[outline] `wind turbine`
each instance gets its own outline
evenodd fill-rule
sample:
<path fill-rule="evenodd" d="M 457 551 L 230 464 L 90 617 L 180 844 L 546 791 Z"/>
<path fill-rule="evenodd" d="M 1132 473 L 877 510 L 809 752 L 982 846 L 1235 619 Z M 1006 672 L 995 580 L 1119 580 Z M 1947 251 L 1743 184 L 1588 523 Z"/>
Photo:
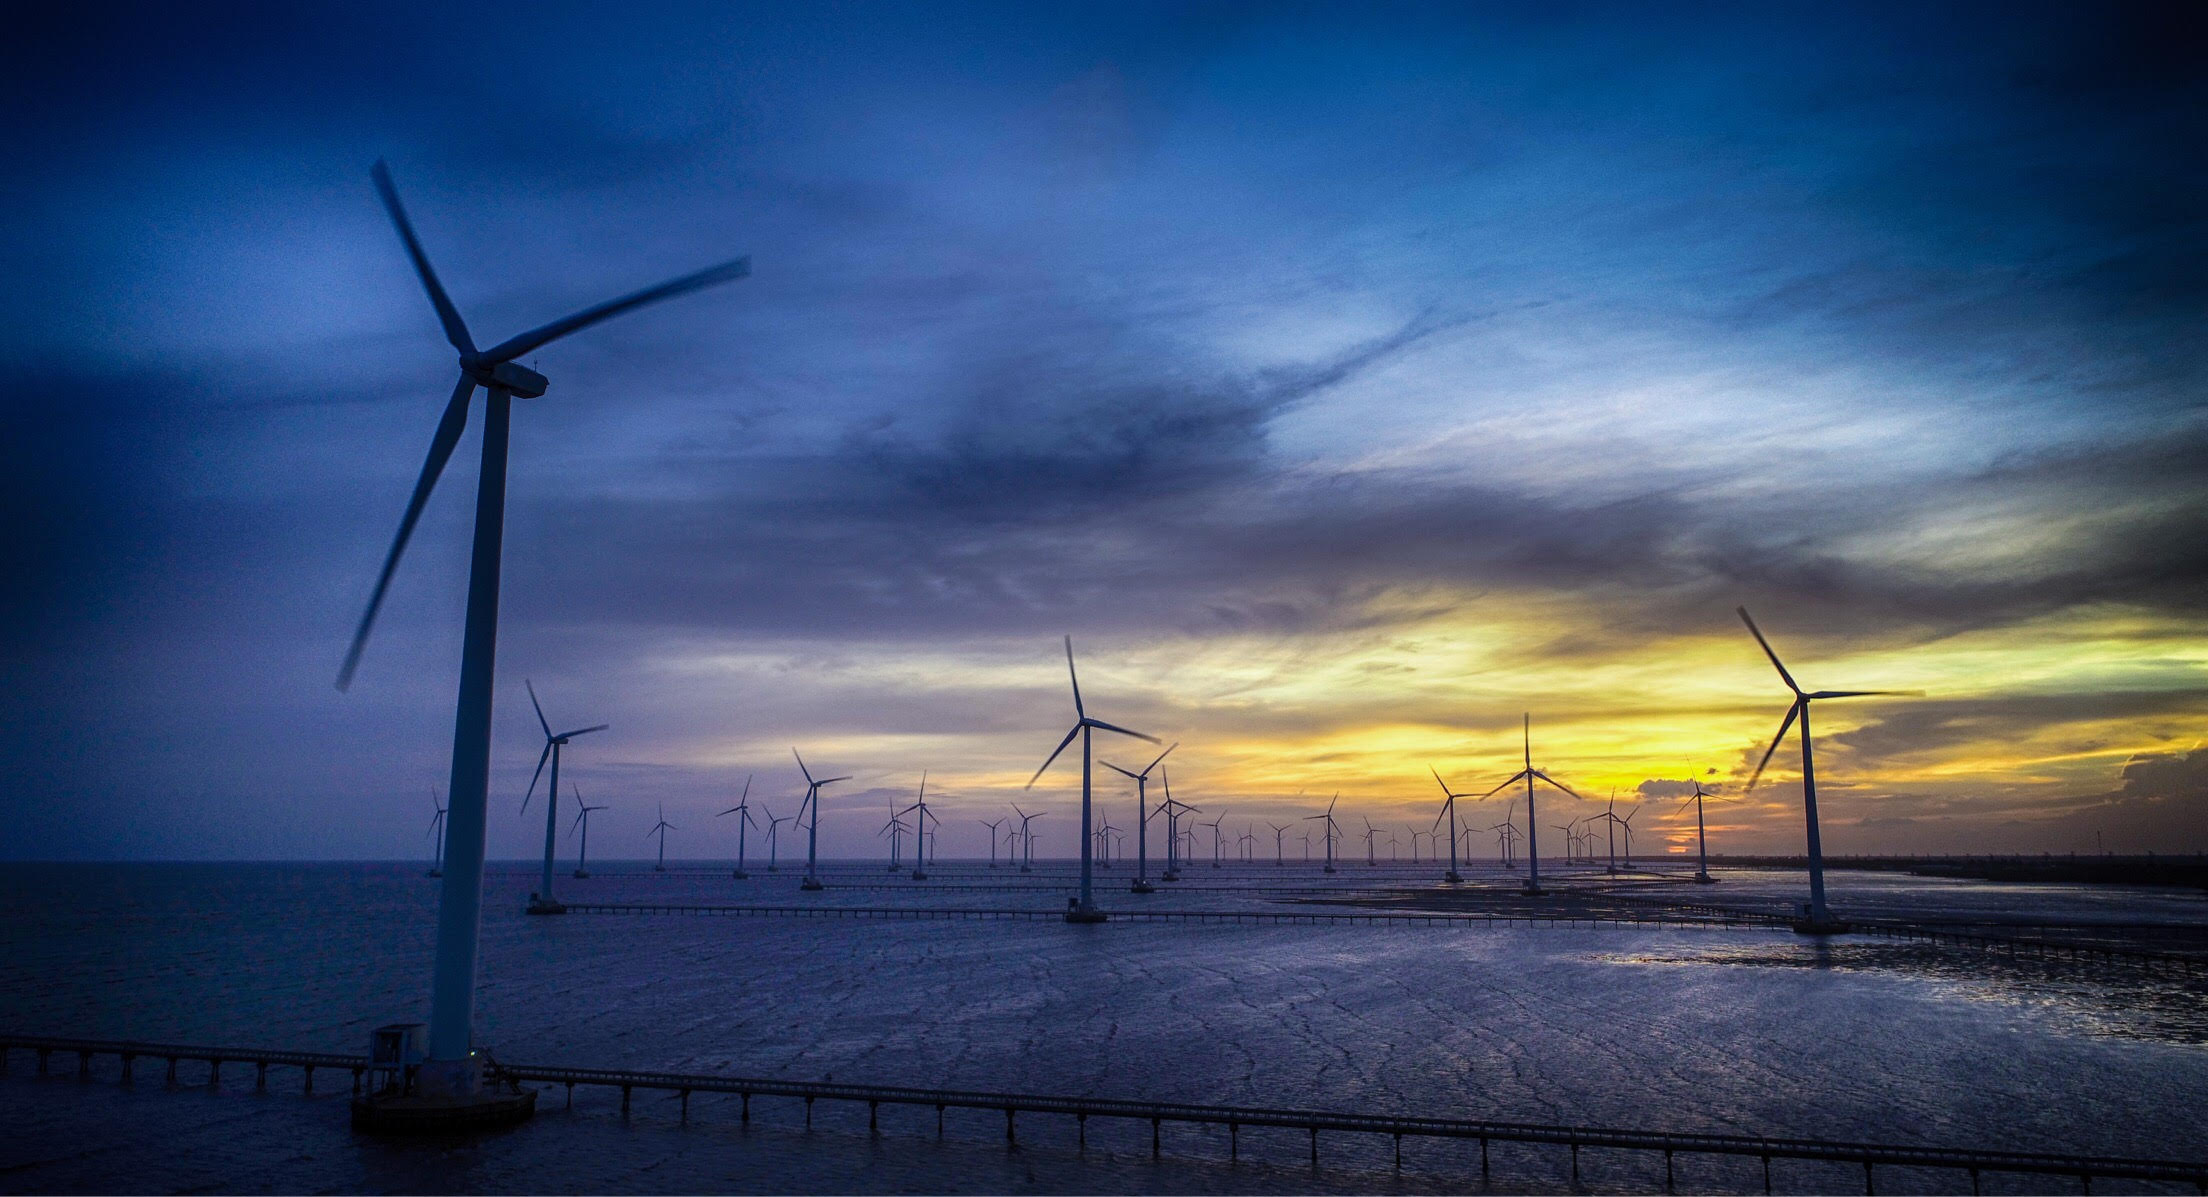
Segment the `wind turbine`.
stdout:
<path fill-rule="evenodd" d="M 1013 808 L 1020 821 L 1020 835 L 1023 847 L 1023 860 L 1019 870 L 1024 873 L 1031 872 L 1032 858 L 1032 835 L 1028 825 L 1032 820 L 1046 816 L 1050 812 L 1041 812 L 1031 815 L 1021 812 L 1015 804 Z"/>
<path fill-rule="evenodd" d="M 900 871 L 901 837 L 906 829 L 904 824 L 896 813 L 892 802 L 890 807 L 891 813 L 889 818 L 877 833 L 877 838 L 888 837 L 890 845 L 890 857 L 887 870 L 891 872 Z"/>
<path fill-rule="evenodd" d="M 433 806 L 435 812 L 428 832 L 433 841 L 433 865 L 426 875 L 433 878 L 442 877 L 444 839 L 441 833 L 447 816 L 447 810 L 439 796 L 436 787 L 432 786 L 431 790 Z"/>
<path fill-rule="evenodd" d="M 753 775 L 748 775 L 737 805 L 721 812 L 716 817 L 739 814 L 739 855 L 733 874 L 734 879 L 749 879 L 745 869 L 747 829 L 749 825 L 756 825 L 756 821 L 748 810 L 748 791 Z"/>
<path fill-rule="evenodd" d="M 1339 829 L 1334 817 L 1333 812 L 1339 796 L 1338 791 L 1330 801 L 1324 814 L 1305 817 L 1305 821 L 1322 821 L 1325 834 L 1326 857 L 1323 872 L 1330 875 L 1336 871 L 1334 861 L 1335 857 L 1334 848 L 1335 837 Z"/>
<path fill-rule="evenodd" d="M 1682 812 L 1689 801 L 1695 806 L 1697 813 L 1698 848 L 1699 858 L 1698 870 L 1693 879 L 1697 884 L 1714 884 L 1715 878 L 1708 873 L 1707 858 L 1706 827 L 1703 808 L 1704 799 L 1710 796 L 1700 784 L 1698 779 L 1691 779 L 1694 793 L 1684 800 L 1674 813 Z"/>
<path fill-rule="evenodd" d="M 770 861 L 767 871 L 773 873 L 778 871 L 778 827 L 785 822 L 794 822 L 796 815 L 776 817 L 772 813 L 771 808 L 762 803 L 762 808 L 766 811 L 769 821 L 767 827 L 770 839 Z"/>
<path fill-rule="evenodd" d="M 1802 691 L 1743 606 L 1735 609 L 1794 697 L 1772 744 L 1763 756 L 1743 793 L 1752 792 L 1774 753 L 1798 718 L 1801 726 L 1803 800 L 1805 814 L 1811 896 L 1801 920 L 1796 923 L 1796 930 L 1815 935 L 1845 931 L 1847 926 L 1832 918 L 1826 906 L 1818 819 L 1816 811 L 1814 769 L 1809 707 L 1816 700 L 1876 696 L 1921 696 L 1923 691 Z"/>
<path fill-rule="evenodd" d="M 913 880 L 926 880 L 925 863 L 927 835 L 927 821 L 935 817 L 926 807 L 925 798 L 926 772 L 924 770 L 916 803 L 901 814 L 912 814 L 917 812 L 915 819 L 916 852 L 912 876 Z"/>
<path fill-rule="evenodd" d="M 1215 809 L 1215 819 L 1208 823 L 1198 823 L 1198 827 L 1210 827 L 1214 832 L 1214 860 L 1213 865 L 1215 869 L 1220 868 L 1223 812 L 1224 808 L 1220 807 Z"/>
<path fill-rule="evenodd" d="M 989 863 L 989 868 L 993 869 L 997 867 L 996 860 L 996 855 L 998 840 L 998 828 L 1006 821 L 1001 818 L 995 821 L 981 820 L 976 820 L 991 829 L 991 851 Z"/>
<path fill-rule="evenodd" d="M 350 686 L 400 558 L 443 469 L 465 429 L 474 392 L 479 386 L 488 392 L 452 753 L 446 874 L 441 887 L 427 1059 L 416 1074 L 416 1091 L 462 1107 L 478 1104 L 504 1105 L 512 1099 L 486 1092 L 472 1042 L 491 740 L 497 614 L 512 398 L 537 398 L 548 390 L 549 380 L 515 360 L 548 343 L 628 311 L 749 274 L 749 257 L 736 259 L 581 311 L 485 349 L 478 349 L 420 245 L 383 162 L 371 172 L 377 189 L 437 314 L 448 341 L 458 353 L 459 378 L 442 415 L 394 540 L 337 678 L 340 691 Z"/>
<path fill-rule="evenodd" d="M 1612 815 L 1612 821 L 1625 832 L 1626 842 L 1625 871 L 1633 871 L 1634 867 L 1631 846 L 1631 838 L 1633 831 L 1631 823 L 1641 807 L 1637 803 L 1622 819 Z"/>
<path fill-rule="evenodd" d="M 1284 853 L 1284 836 L 1288 826 L 1284 825 L 1271 824 L 1268 820 L 1268 825 L 1274 829 L 1276 834 L 1276 867 L 1284 867 L 1285 862 Z"/>
<path fill-rule="evenodd" d="M 800 886 L 801 890 L 816 891 L 823 889 L 817 875 L 817 828 L 819 808 L 819 791 L 827 785 L 850 779 L 850 775 L 816 780 L 810 774 L 797 750 L 793 746 L 793 755 L 808 783 L 808 788 L 797 815 L 802 818 L 809 806 L 812 815 L 808 822 L 807 857 L 806 872 Z"/>
<path fill-rule="evenodd" d="M 1166 796 L 1160 808 L 1166 815 L 1168 822 L 1168 851 L 1165 871 L 1161 875 L 1162 880 L 1172 882 L 1180 880 L 1178 865 L 1182 852 L 1182 834 L 1178 824 L 1179 817 L 1184 813 L 1190 814 L 1201 813 L 1200 808 L 1181 803 L 1171 797 L 1169 771 L 1163 771 L 1161 777 Z"/>
<path fill-rule="evenodd" d="M 524 815 L 536 784 L 543 773 L 548 759 L 551 767 L 547 807 L 547 827 L 540 894 L 532 896 L 526 912 L 540 915 L 565 913 L 565 908 L 555 900 L 551 884 L 556 827 L 556 796 L 561 750 L 574 737 L 607 729 L 610 725 L 604 724 L 562 733 L 553 733 L 533 690 L 533 684 L 525 678 L 525 684 L 546 739 L 545 745 L 522 807 Z"/>
<path fill-rule="evenodd" d="M 1146 798 L 1146 778 L 1178 744 L 1174 742 L 1138 773 L 1130 771 L 1108 761 L 1099 761 L 1112 770 L 1137 781 L 1138 787 L 1138 871 L 1129 892 L 1140 894 L 1155 892 L 1147 877 L 1147 823 L 1150 815 Z"/>
<path fill-rule="evenodd" d="M 1553 828 L 1564 833 L 1566 837 L 1567 849 L 1566 863 L 1575 863 L 1578 844 L 1578 836 L 1575 831 L 1576 823 L 1563 825 L 1552 825 Z"/>
<path fill-rule="evenodd" d="M 1366 826 L 1365 838 L 1368 846 L 1368 867 L 1376 867 L 1375 838 L 1378 833 L 1368 817 L 1361 816 Z"/>
<path fill-rule="evenodd" d="M 1438 770 L 1430 766 L 1430 770 L 1445 796 L 1442 811 L 1437 814 L 1434 826 L 1438 829 L 1440 823 L 1445 816 L 1449 822 L 1450 854 L 1450 864 L 1444 879 L 1450 883 L 1461 883 L 1462 879 L 1458 869 L 1457 843 L 1458 825 L 1455 803 L 1459 796 L 1439 777 Z"/>
<path fill-rule="evenodd" d="M 579 788 L 571 782 L 571 791 L 575 798 L 578 808 L 576 819 L 571 824 L 569 835 L 574 836 L 579 827 L 581 834 L 581 840 L 577 866 L 573 874 L 576 879 L 587 879 L 590 875 L 587 870 L 587 840 L 588 818 L 590 813 L 608 808 L 604 806 L 591 806 L 584 803 L 579 794 Z"/>
<path fill-rule="evenodd" d="M 679 829 L 664 819 L 663 803 L 659 808 L 659 819 L 654 828 L 647 832 L 647 836 L 657 835 L 659 840 L 657 861 L 654 868 L 654 872 L 664 872 L 666 832 Z"/>
<path fill-rule="evenodd" d="M 1069 634 L 1064 641 L 1077 717 L 1077 722 L 1026 785 L 1029 790 L 1077 735 L 1082 739 L 1082 822 L 1080 838 L 1081 864 L 1079 896 L 1064 918 L 1071 923 L 1101 923 L 1108 917 L 1093 902 L 1092 851 L 1091 841 L 1092 736 L 1094 730 L 1103 730 L 1125 735 L 1155 744 L 1163 742 L 1158 738 L 1087 717 L 1081 700 Z"/>
<path fill-rule="evenodd" d="M 1537 779 L 1575 798 L 1581 797 L 1576 793 L 1532 766 L 1530 759 L 1530 712 L 1525 716 L 1524 731 L 1524 768 L 1483 796 L 1483 800 L 1522 779 L 1526 782 L 1529 822 L 1527 833 L 1529 873 L 1523 892 L 1529 895 L 1538 895 L 1542 893 L 1539 883 L 1539 862 L 1537 842 L 1534 830 L 1536 826 L 1534 783 Z"/>

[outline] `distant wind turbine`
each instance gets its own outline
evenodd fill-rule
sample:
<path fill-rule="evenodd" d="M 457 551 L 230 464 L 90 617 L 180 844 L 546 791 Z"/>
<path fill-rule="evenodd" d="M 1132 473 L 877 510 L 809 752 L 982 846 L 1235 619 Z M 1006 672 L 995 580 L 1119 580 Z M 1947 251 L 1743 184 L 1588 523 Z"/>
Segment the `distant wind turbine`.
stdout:
<path fill-rule="evenodd" d="M 447 810 L 438 794 L 436 787 L 432 786 L 431 791 L 434 813 L 430 826 L 429 834 L 433 841 L 433 865 L 426 875 L 432 878 L 439 878 L 443 876 L 444 838 L 442 832 L 447 814 Z"/>
<path fill-rule="evenodd" d="M 993 869 L 997 868 L 996 857 L 998 838 L 998 829 L 1006 820 L 1000 818 L 994 821 L 986 820 L 976 820 L 990 829 L 991 833 L 991 842 L 989 868 Z"/>
<path fill-rule="evenodd" d="M 1178 867 L 1182 854 L 1183 843 L 1178 821 L 1182 814 L 1202 813 L 1200 809 L 1177 801 L 1171 796 L 1169 770 L 1161 771 L 1161 780 L 1165 793 L 1165 798 L 1159 809 L 1167 817 L 1167 862 L 1160 879 L 1170 882 L 1177 882 L 1180 878 Z"/>
<path fill-rule="evenodd" d="M 1138 872 L 1132 883 L 1130 892 L 1138 894 L 1152 893 L 1154 888 L 1147 879 L 1147 825 L 1150 815 L 1146 797 L 1146 782 L 1148 776 L 1176 746 L 1176 742 L 1163 751 L 1139 772 L 1134 772 L 1107 761 L 1100 761 L 1104 766 L 1136 781 L 1138 786 Z"/>
<path fill-rule="evenodd" d="M 1703 808 L 1705 799 L 1711 796 L 1701 785 L 1698 779 L 1691 779 L 1690 783 L 1693 787 L 1693 793 L 1684 800 L 1674 813 L 1682 812 L 1689 803 L 1694 804 L 1697 815 L 1699 869 L 1692 879 L 1699 884 L 1713 884 L 1716 879 L 1709 874 L 1707 860 L 1706 825 Z"/>
<path fill-rule="evenodd" d="M 756 825 L 756 821 L 748 809 L 748 790 L 753 778 L 748 773 L 738 804 L 719 813 L 716 818 L 736 813 L 739 817 L 739 852 L 732 879 L 749 879 L 745 867 L 747 834 L 748 826 Z"/>
<path fill-rule="evenodd" d="M 525 678 L 525 684 L 545 738 L 545 744 L 522 807 L 524 815 L 548 760 L 551 767 L 546 816 L 547 822 L 540 892 L 533 897 L 526 911 L 531 914 L 564 914 L 564 907 L 557 902 L 552 891 L 553 862 L 556 827 L 557 785 L 562 748 L 575 737 L 606 729 L 611 725 L 603 724 L 561 733 L 553 733 L 533 689 L 533 684 Z"/>
<path fill-rule="evenodd" d="M 515 359 L 560 338 L 631 310 L 749 274 L 749 258 L 739 258 L 581 311 L 485 349 L 478 349 L 417 238 L 385 165 L 379 161 L 372 172 L 377 189 L 458 358 L 459 376 L 338 677 L 338 689 L 349 688 L 404 548 L 465 428 L 473 395 L 479 386 L 488 392 L 453 743 L 445 877 L 441 887 L 428 1045 L 421 1081 L 432 1090 L 453 1093 L 462 1104 L 485 1101 L 480 1062 L 471 1056 L 491 742 L 496 637 L 511 400 L 542 396 L 550 384 Z"/>
<path fill-rule="evenodd" d="M 1020 821 L 1019 833 L 1022 843 L 1022 853 L 1023 859 L 1018 871 L 1025 873 L 1031 872 L 1032 860 L 1032 834 L 1028 827 L 1031 821 L 1045 816 L 1049 812 L 1040 812 L 1031 815 L 1023 812 L 1015 804 L 1013 808 Z"/>
<path fill-rule="evenodd" d="M 571 790 L 578 807 L 576 818 L 571 825 L 569 835 L 573 837 L 580 828 L 581 836 L 578 864 L 572 875 L 577 879 L 587 879 L 590 875 L 587 870 L 587 841 L 589 814 L 609 808 L 602 806 L 591 806 L 584 803 L 575 784 L 571 782 Z"/>
<path fill-rule="evenodd" d="M 901 814 L 916 814 L 914 832 L 916 837 L 914 866 L 910 877 L 914 880 L 926 880 L 925 863 L 928 819 L 938 818 L 927 809 L 925 801 L 926 773 L 924 770 L 916 802 Z"/>
<path fill-rule="evenodd" d="M 1434 824 L 1437 830 L 1443 818 L 1448 819 L 1450 843 L 1450 863 L 1444 880 L 1451 883 L 1461 883 L 1462 879 L 1458 867 L 1457 844 L 1458 829 L 1457 810 L 1455 804 L 1460 795 L 1453 791 L 1439 776 L 1438 770 L 1430 766 L 1430 770 L 1445 796 L 1442 812 L 1438 813 Z"/>
<path fill-rule="evenodd" d="M 647 832 L 648 836 L 656 835 L 659 839 L 658 856 L 654 872 L 665 872 L 665 858 L 666 832 L 679 829 L 664 819 L 663 803 L 659 809 L 659 819 L 652 830 Z"/>
<path fill-rule="evenodd" d="M 778 871 L 778 827 L 785 822 L 794 822 L 796 815 L 778 817 L 773 815 L 771 808 L 763 803 L 762 808 L 768 816 L 767 828 L 770 839 L 770 861 L 767 871 L 773 873 Z"/>
<path fill-rule="evenodd" d="M 1105 921 L 1106 916 L 1093 901 L 1092 849 L 1090 835 L 1092 828 L 1092 733 L 1096 729 L 1125 735 L 1155 744 L 1164 742 L 1155 737 L 1120 727 L 1086 716 L 1079 689 L 1069 634 L 1064 640 L 1077 722 L 1030 780 L 1026 788 L 1030 789 L 1077 735 L 1082 741 L 1082 794 L 1080 840 L 1081 867 L 1078 899 L 1065 916 L 1070 923 L 1096 923 Z"/>
<path fill-rule="evenodd" d="M 1325 834 L 1325 860 L 1323 872 L 1329 874 L 1336 873 L 1334 845 L 1339 828 L 1333 814 L 1339 795 L 1337 791 L 1323 814 L 1306 817 L 1304 821 L 1322 821 Z"/>

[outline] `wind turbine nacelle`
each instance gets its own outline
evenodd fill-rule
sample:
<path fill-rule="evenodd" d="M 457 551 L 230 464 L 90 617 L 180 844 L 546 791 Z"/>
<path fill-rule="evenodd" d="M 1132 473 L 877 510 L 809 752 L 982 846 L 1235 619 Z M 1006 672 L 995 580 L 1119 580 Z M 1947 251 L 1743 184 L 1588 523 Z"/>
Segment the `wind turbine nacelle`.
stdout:
<path fill-rule="evenodd" d="M 489 370 L 490 385 L 503 389 L 520 398 L 540 398 L 548 389 L 548 379 L 539 373 L 512 362 L 499 362 Z"/>

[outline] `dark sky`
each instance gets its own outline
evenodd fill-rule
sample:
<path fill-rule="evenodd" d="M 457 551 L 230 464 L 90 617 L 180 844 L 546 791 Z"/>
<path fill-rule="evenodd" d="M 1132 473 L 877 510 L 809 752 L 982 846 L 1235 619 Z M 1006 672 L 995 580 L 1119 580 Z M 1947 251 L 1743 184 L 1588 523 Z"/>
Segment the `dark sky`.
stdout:
<path fill-rule="evenodd" d="M 516 807 L 538 747 L 520 680 L 533 677 L 558 722 L 615 724 L 571 762 L 615 846 L 664 802 L 698 855 L 731 851 L 710 813 L 752 771 L 772 803 L 791 793 L 790 744 L 859 779 L 822 821 L 831 850 L 871 851 L 878 809 L 933 769 L 952 820 L 944 850 L 969 851 L 1070 719 L 1057 637 L 1078 637 L 1096 703 L 1183 744 L 1177 785 L 1252 818 L 1336 789 L 1375 817 L 1424 821 L 1424 770 L 1508 774 L 1519 712 L 1533 709 L 1552 773 L 1653 796 L 1686 775 L 1736 779 L 1778 724 L 1783 693 L 1730 611 L 1746 602 L 1815 685 L 1925 688 L 1926 700 L 1837 707 L 1822 722 L 1840 848 L 2070 848 L 2120 827 L 2125 847 L 2200 847 L 2208 723 L 2208 445 L 2202 328 L 2208 267 L 2208 49 L 2199 5 L 1949 6 L 710 6 L 60 7 L 18 13 L 0 64 L 8 120 L 5 327 L 5 855 L 378 857 L 414 853 L 447 760 L 474 473 L 471 435 L 431 507 L 352 692 L 330 685 L 451 383 L 453 361 L 367 180 L 387 158 L 448 288 L 486 343 L 634 287 L 747 252 L 754 277 L 591 329 L 534 357 L 553 390 L 516 411 L 491 851 L 529 850 Z M 1726 825 L 1739 848 L 1797 844 L 1789 774 Z"/>

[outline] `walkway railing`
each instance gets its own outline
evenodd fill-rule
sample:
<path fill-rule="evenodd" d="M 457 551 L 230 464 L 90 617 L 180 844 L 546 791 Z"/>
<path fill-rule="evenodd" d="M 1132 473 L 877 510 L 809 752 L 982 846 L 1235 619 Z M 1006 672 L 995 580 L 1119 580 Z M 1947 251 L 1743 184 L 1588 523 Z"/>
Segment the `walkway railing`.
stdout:
<path fill-rule="evenodd" d="M 1017 1114 L 1073 1117 L 1084 1144 L 1088 1119 L 1105 1118 L 1150 1123 L 1153 1154 L 1161 1153 L 1164 1123 L 1222 1126 L 1228 1131 L 1230 1158 L 1238 1158 L 1240 1131 L 1253 1126 L 1305 1131 L 1313 1164 L 1318 1163 L 1321 1133 L 1390 1136 L 1399 1162 L 1405 1136 L 1480 1142 L 1483 1176 L 1487 1171 L 1487 1147 L 1494 1142 L 1549 1145 L 1568 1148 L 1576 1180 L 1581 1149 L 1609 1149 L 1662 1154 L 1669 1188 L 1674 1157 L 1681 1154 L 1760 1158 L 1765 1190 L 1770 1192 L 1772 1160 L 1816 1161 L 1861 1166 L 1867 1194 L 1875 1191 L 1875 1167 L 1940 1168 L 1966 1174 L 1974 1193 L 1984 1172 L 2074 1177 L 2087 1193 L 2095 1179 L 2121 1179 L 2190 1185 L 2208 1194 L 2208 1163 L 2135 1158 L 1879 1144 L 1746 1135 L 1668 1132 L 1566 1125 L 995 1092 L 618 1069 L 509 1064 L 499 1070 L 517 1081 L 565 1085 L 570 1101 L 577 1085 L 619 1089 L 624 1111 L 637 1088 L 677 1094 L 686 1119 L 691 1093 L 732 1094 L 740 1099 L 740 1119 L 749 1123 L 753 1097 L 801 1099 L 808 1123 L 816 1101 L 866 1102 L 872 1129 L 882 1104 L 934 1108 L 940 1135 L 945 1111 L 954 1109 L 1002 1112 L 1007 1141 L 1016 1141 Z M 213 1086 L 224 1063 L 254 1063 L 261 1088 L 272 1064 L 306 1068 L 309 1092 L 314 1068 L 348 1068 L 357 1079 L 368 1064 L 363 1056 L 229 1047 L 0 1035 L 0 1071 L 13 1050 L 34 1052 L 43 1073 L 53 1054 L 76 1055 L 80 1075 L 89 1076 L 94 1056 L 117 1055 L 127 1071 L 137 1058 L 167 1059 L 172 1083 L 178 1060 L 207 1062 Z"/>

